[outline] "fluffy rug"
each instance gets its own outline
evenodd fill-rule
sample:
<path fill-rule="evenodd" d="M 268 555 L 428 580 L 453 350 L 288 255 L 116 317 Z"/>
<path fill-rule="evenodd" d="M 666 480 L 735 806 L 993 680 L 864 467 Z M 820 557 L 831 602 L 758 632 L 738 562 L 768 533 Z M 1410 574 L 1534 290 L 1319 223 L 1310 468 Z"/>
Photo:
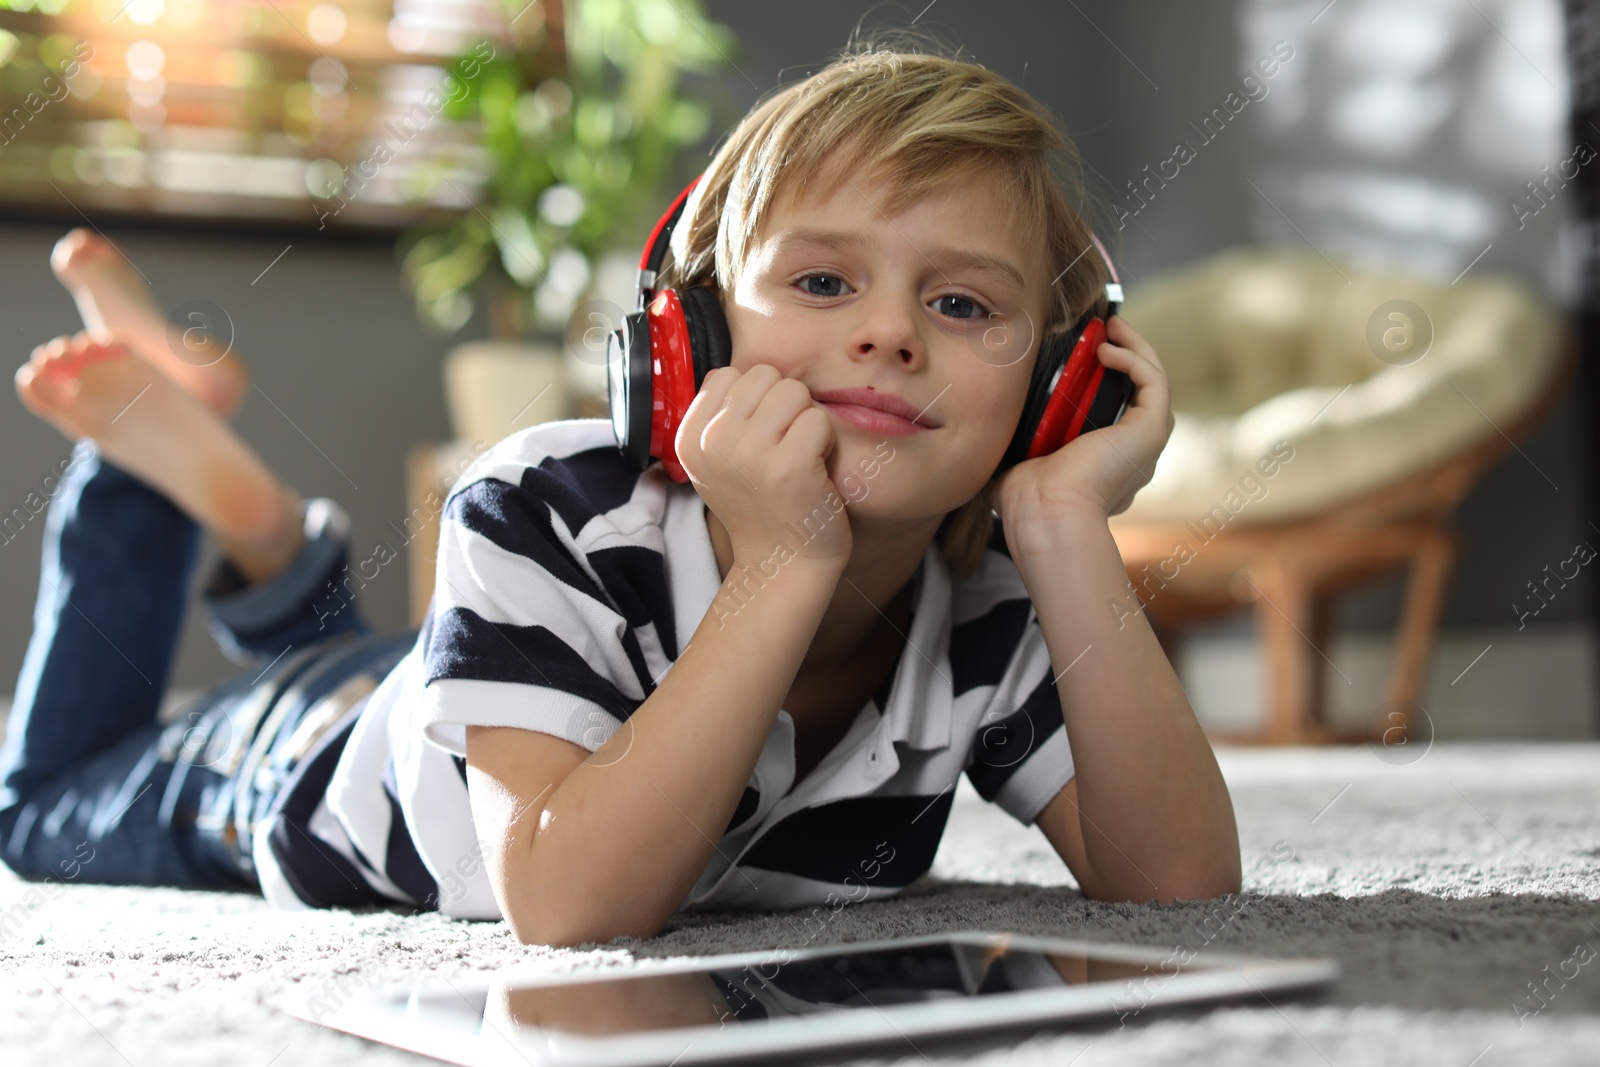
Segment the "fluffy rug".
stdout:
<path fill-rule="evenodd" d="M 926 1040 L 799 1062 L 981 1062 L 1064 1065 L 1173 1063 L 1355 1065 L 1378 1062 L 1485 1067 L 1510 1063 L 1590 1064 L 1600 1055 L 1600 871 L 1600 744 L 1532 745 L 1441 743 L 1391 763 L 1370 750 L 1231 750 L 1220 753 L 1238 813 L 1245 865 L 1243 900 L 1162 907 L 1085 902 L 1039 830 L 1019 826 L 962 785 L 933 873 L 897 899 L 844 907 L 811 945 L 980 928 L 1187 948 L 1336 957 L 1344 975 L 1319 993 L 1228 1007 L 1141 1013 L 1128 1021 Z M 6 1064 L 362 1064 L 422 1062 L 415 1057 L 293 1019 L 280 1006 L 317 997 L 336 1001 L 362 986 L 429 975 L 468 980 L 513 963 L 561 971 L 628 965 L 632 960 L 801 945 L 803 912 L 681 916 L 658 938 L 567 951 L 518 946 L 501 924 L 463 923 L 391 912 L 276 914 L 251 895 L 67 885 L 28 886 L 5 875 L 0 880 L 0 1003 Z"/>

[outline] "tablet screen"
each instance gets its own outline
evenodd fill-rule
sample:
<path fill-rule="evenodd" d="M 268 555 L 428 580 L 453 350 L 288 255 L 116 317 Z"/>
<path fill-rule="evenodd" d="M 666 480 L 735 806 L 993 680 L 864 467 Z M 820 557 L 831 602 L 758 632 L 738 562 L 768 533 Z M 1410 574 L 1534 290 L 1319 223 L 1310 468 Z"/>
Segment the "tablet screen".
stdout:
<path fill-rule="evenodd" d="M 972 998 L 1100 983 L 1119 983 L 1148 976 L 1165 977 L 1155 964 L 1028 949 L 1011 944 L 935 943 L 864 951 L 845 949 L 822 955 L 788 958 L 778 950 L 765 963 L 655 975 L 637 975 L 546 985 L 499 983 L 488 991 L 483 1008 L 487 1020 L 514 1028 L 533 1027 L 591 1036 L 616 1036 L 647 1031 L 766 1022 L 783 1018 L 961 998 Z"/>

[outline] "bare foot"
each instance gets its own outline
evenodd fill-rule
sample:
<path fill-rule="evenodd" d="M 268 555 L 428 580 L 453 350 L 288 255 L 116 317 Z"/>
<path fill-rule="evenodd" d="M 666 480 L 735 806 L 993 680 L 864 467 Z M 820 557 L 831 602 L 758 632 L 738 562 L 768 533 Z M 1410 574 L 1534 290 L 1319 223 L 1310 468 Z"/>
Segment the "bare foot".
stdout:
<path fill-rule="evenodd" d="M 101 345 L 122 344 L 226 420 L 236 410 L 249 386 L 249 374 L 242 359 L 227 348 L 230 338 L 215 339 L 199 328 L 181 330 L 171 325 L 153 298 L 146 281 L 115 245 L 91 229 L 80 227 L 69 232 L 55 244 L 51 257 L 52 270 L 72 295 L 90 337 Z"/>
<path fill-rule="evenodd" d="M 14 376 L 17 393 L 26 407 L 71 439 L 92 438 L 106 458 L 158 490 L 197 522 L 214 532 L 240 571 L 253 582 L 272 577 L 292 558 L 304 541 L 297 496 L 282 486 L 255 453 L 212 411 L 121 345 L 100 345 L 84 331 L 70 338 L 61 336 L 37 348 Z"/>

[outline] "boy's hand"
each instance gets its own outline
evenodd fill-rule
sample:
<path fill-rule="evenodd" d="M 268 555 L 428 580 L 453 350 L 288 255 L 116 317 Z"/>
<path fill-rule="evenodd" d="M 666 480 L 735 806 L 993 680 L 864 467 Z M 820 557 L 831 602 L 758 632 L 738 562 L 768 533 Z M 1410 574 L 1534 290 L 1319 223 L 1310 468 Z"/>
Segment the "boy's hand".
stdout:
<path fill-rule="evenodd" d="M 678 459 L 698 493 L 728 530 L 737 562 L 753 567 L 771 558 L 782 564 L 792 557 L 842 570 L 850 558 L 853 540 L 843 500 L 827 471 L 825 461 L 837 443 L 831 416 L 813 401 L 807 387 L 799 380 L 786 378 L 772 365 L 758 364 L 743 372 L 730 366 L 713 369 L 685 415 L 676 437 Z"/>
<path fill-rule="evenodd" d="M 1175 426 L 1167 374 L 1152 346 L 1121 317 L 1113 315 L 1107 325 L 1108 340 L 1097 353 L 1103 366 L 1128 373 L 1136 389 L 1121 420 L 1114 425 L 1081 434 L 1056 452 L 1017 464 L 1000 479 L 995 492 L 995 507 L 1009 536 L 1043 532 L 1044 527 L 1066 516 L 1087 513 L 1104 518 L 1126 511 L 1137 491 L 1150 481 L 1155 462 Z"/>

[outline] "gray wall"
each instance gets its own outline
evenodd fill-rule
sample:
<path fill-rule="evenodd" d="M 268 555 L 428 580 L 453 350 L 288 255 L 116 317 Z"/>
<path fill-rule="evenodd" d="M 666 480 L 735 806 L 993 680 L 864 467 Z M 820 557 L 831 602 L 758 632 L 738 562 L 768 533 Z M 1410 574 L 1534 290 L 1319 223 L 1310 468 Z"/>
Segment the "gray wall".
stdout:
<path fill-rule="evenodd" d="M 388 248 L 302 240 L 254 287 L 250 283 L 286 240 L 110 230 L 154 283 L 166 308 L 203 296 L 230 310 L 261 388 L 288 417 L 254 394 L 236 420 L 240 430 L 302 493 L 336 495 L 354 514 L 356 546 L 370 548 L 403 513 L 402 455 L 410 443 L 447 434 L 437 360 L 450 343 L 485 333 L 477 319 L 452 340 L 425 335 L 400 289 Z M 1290 38 L 1316 93 L 1330 93 L 1344 75 L 1327 42 L 1360 39 L 1374 4 L 1343 0 L 1311 24 L 1322 4 L 1206 2 L 1031 4 L 936 0 L 917 21 L 959 41 L 975 59 L 1017 81 L 1062 115 L 1108 202 L 1147 164 L 1167 157 L 1188 127 L 1235 87 L 1265 39 Z M 1268 108 L 1254 104 L 1120 234 L 1100 216 L 1128 282 L 1238 244 L 1303 240 L 1264 208 L 1246 180 L 1359 162 L 1371 169 L 1457 175 L 1462 183 L 1501 198 L 1521 183 L 1505 173 L 1475 173 L 1447 139 L 1417 138 L 1405 159 L 1374 162 L 1319 135 L 1312 123 L 1290 138 L 1267 127 Z M 1451 581 L 1444 626 L 1505 626 L 1514 620 L 1510 604 L 1544 565 L 1566 558 L 1582 535 L 1590 475 L 1581 458 L 1574 398 L 1479 485 L 1458 517 L 1466 548 Z M 722 85 L 735 109 L 823 64 L 857 26 L 905 25 L 925 4 L 708 0 L 709 13 L 734 28 L 742 44 Z M 47 270 L 49 245 L 70 223 L 5 227 L 0 241 L 0 285 L 14 362 L 42 339 L 78 328 L 73 306 Z M 30 417 L 7 391 L 0 426 L 0 502 L 19 501 L 66 452 L 67 443 Z M 10 687 L 25 645 L 37 575 L 38 533 L 34 529 L 0 551 L 0 691 Z M 1473 269 L 1507 271 L 1559 300 L 1563 267 L 1552 255 L 1561 221 L 1554 208 Z M 1445 61 L 1458 92 L 1484 114 L 1480 71 L 1494 31 L 1461 0 L 1459 37 Z M 1398 610 L 1398 579 L 1348 597 L 1340 624 L 1356 629 L 1387 629 Z M 406 577 L 397 562 L 368 589 L 366 612 L 382 630 L 404 626 Z M 183 647 L 177 682 L 194 686 L 220 676 L 228 667 L 193 625 Z M 1575 582 L 1529 628 L 1568 623 L 1589 614 L 1589 586 Z M 1555 0 L 1513 9 L 1477 1 L 1525 51 L 1531 48 L 1526 12 Z M 1318 244 L 1336 240 L 1346 223 L 1329 215 L 1299 222 Z M 1244 613 L 1217 628 L 1248 630 L 1252 620 Z M 1302 30 L 1278 30 L 1271 18 L 1304 22 Z M 1528 473 L 1529 462 L 1548 474 L 1560 491 Z"/>

